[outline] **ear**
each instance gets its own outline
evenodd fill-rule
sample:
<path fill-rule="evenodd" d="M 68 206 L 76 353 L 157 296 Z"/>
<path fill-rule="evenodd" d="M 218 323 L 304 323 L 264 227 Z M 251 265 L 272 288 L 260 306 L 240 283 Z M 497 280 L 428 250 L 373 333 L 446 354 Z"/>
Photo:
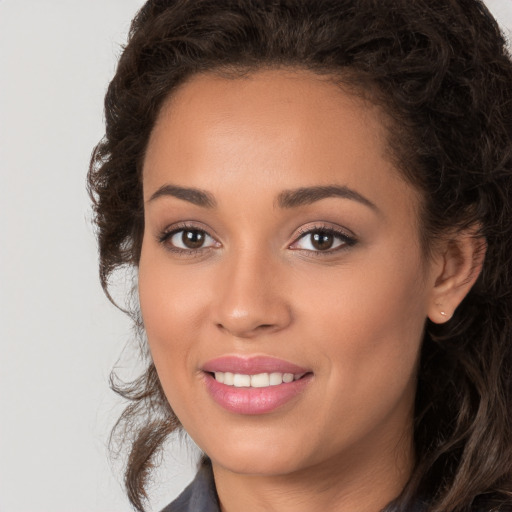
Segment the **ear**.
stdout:
<path fill-rule="evenodd" d="M 428 316 L 432 322 L 440 324 L 446 322 L 452 317 L 455 310 L 470 290 L 481 272 L 485 256 L 487 245 L 484 237 L 478 234 L 478 229 L 468 229 L 455 234 L 443 243 L 435 259 L 434 272 L 434 282 L 429 303 Z"/>

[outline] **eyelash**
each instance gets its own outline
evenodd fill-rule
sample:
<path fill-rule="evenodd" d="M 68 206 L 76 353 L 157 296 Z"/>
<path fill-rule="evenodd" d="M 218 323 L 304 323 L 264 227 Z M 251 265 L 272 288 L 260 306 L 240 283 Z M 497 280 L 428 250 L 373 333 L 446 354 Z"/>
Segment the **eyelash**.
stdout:
<path fill-rule="evenodd" d="M 312 226 L 314 227 L 303 228 L 299 229 L 298 235 L 289 246 L 293 250 L 306 252 L 311 256 L 317 257 L 328 256 L 353 246 L 357 243 L 357 239 L 343 231 L 332 227 L 322 226 Z M 185 223 L 174 227 L 170 231 L 166 230 L 158 236 L 158 242 L 164 246 L 169 251 L 177 255 L 188 257 L 201 256 L 204 252 L 216 247 L 209 246 L 192 249 L 186 249 L 174 246 L 167 242 L 178 233 L 190 231 L 200 233 L 207 237 L 215 240 L 207 231 L 195 225 Z M 292 246 L 296 244 L 301 240 L 315 233 L 319 233 L 332 236 L 343 242 L 333 249 L 321 250 L 312 250 L 308 249 L 292 248 Z"/>

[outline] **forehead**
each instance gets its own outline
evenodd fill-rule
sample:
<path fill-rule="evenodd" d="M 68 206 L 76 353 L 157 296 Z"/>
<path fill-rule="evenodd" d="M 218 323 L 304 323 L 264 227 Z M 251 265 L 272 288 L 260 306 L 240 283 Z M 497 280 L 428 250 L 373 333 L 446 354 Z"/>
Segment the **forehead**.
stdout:
<path fill-rule="evenodd" d="M 387 192 L 388 199 L 393 202 L 393 195 L 405 191 L 409 199 L 414 195 L 394 166 L 388 150 L 385 114 L 375 105 L 341 87 L 330 77 L 320 76 L 308 71 L 287 69 L 259 71 L 237 79 L 226 78 L 212 73 L 196 75 L 176 90 L 162 108 L 150 138 L 144 164 L 145 197 L 168 180 L 176 184 L 208 189 L 221 194 L 231 186 L 242 192 L 246 187 L 249 192 L 286 189 L 292 186 L 312 186 L 338 184 L 354 188 L 371 199 L 379 192 Z"/>
<path fill-rule="evenodd" d="M 162 114 L 171 112 L 176 116 L 190 110 L 200 110 L 205 118 L 211 115 L 224 115 L 226 120 L 235 118 L 234 114 L 249 115 L 254 124 L 266 123 L 270 114 L 278 114 L 286 120 L 291 119 L 295 122 L 307 121 L 309 123 L 317 119 L 336 118 L 339 113 L 338 108 L 341 107 L 345 110 L 357 110 L 359 115 L 369 113 L 374 117 L 380 117 L 380 110 L 373 104 L 363 99 L 370 96 L 363 91 L 358 95 L 355 88 L 344 84 L 342 78 L 337 78 L 333 75 L 317 74 L 306 70 L 290 68 L 281 69 L 265 69 L 230 78 L 223 74 L 213 72 L 194 75 L 172 93 L 162 108 Z M 380 122 L 372 128 L 380 128 Z"/>
<path fill-rule="evenodd" d="M 193 132 L 197 137 L 206 129 L 213 129 L 231 135 L 235 132 L 266 135 L 270 133 L 281 134 L 286 130 L 297 136 L 306 131 L 318 133 L 319 138 L 337 131 L 346 138 L 344 127 L 350 122 L 357 131 L 354 135 L 369 137 L 368 143 L 377 143 L 382 150 L 386 151 L 385 141 L 387 133 L 383 123 L 387 119 L 378 107 L 358 95 L 348 92 L 331 77 L 303 70 L 279 69 L 258 71 L 238 78 L 226 78 L 213 73 L 195 75 L 175 90 L 164 104 L 155 124 L 153 135 L 164 130 L 184 141 Z"/>

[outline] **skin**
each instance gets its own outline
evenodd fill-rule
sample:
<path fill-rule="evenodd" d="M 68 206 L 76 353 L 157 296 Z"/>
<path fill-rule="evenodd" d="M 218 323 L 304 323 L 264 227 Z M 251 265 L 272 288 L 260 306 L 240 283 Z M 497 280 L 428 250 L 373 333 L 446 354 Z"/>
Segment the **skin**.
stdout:
<path fill-rule="evenodd" d="M 227 79 L 211 74 L 195 76 L 173 94 L 164 106 L 151 135 L 144 163 L 145 230 L 139 267 L 140 305 L 151 351 L 165 394 L 186 431 L 211 459 L 222 511 L 378 511 L 399 494 L 414 464 L 412 425 L 417 365 L 425 321 L 446 322 L 473 282 L 475 244 L 467 233 L 438 246 L 433 257 L 427 261 L 419 245 L 418 193 L 400 177 L 388 154 L 383 114 L 375 107 L 307 71 L 267 69 L 243 79 Z M 303 393 L 273 412 L 255 416 L 231 413 L 214 402 L 205 389 L 202 365 L 213 358 L 231 354 L 275 356 L 311 370 L 313 377 Z M 348 197 L 328 197 L 293 207 L 281 207 L 278 198 L 285 190 L 322 186 L 348 187 L 373 205 Z M 317 250 L 308 231 L 334 228 L 356 240 L 352 245 L 335 236 L 333 249 Z M 166 233 L 181 229 L 198 229 L 207 234 L 203 247 L 176 252 L 182 233 L 162 239 Z M 201 206 L 161 188 L 169 185 L 206 191 L 215 205 Z"/>

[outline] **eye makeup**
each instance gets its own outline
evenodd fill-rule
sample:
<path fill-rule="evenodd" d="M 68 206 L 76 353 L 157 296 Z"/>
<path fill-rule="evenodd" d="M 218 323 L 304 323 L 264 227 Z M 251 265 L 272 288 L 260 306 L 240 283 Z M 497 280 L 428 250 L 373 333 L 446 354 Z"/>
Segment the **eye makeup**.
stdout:
<path fill-rule="evenodd" d="M 292 243 L 287 247 L 291 250 L 298 251 L 316 256 L 329 255 L 353 246 L 358 242 L 355 236 L 340 228 L 336 228 L 322 224 L 316 224 L 312 226 L 300 228 Z M 182 256 L 196 256 L 210 250 L 219 248 L 223 245 L 211 235 L 202 227 L 192 222 L 183 222 L 165 229 L 157 237 L 157 241 L 167 250 L 174 254 Z"/>

